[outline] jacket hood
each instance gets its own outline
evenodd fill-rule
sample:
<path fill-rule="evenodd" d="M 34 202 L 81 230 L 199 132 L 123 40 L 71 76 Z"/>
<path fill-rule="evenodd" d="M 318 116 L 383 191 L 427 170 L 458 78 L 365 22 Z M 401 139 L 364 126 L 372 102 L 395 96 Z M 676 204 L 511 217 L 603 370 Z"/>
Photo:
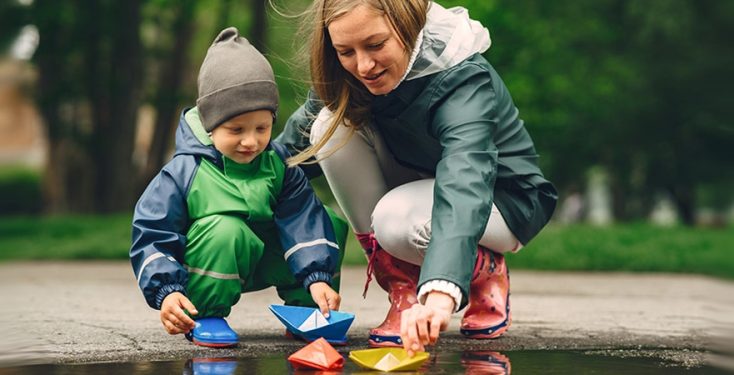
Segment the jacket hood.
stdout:
<path fill-rule="evenodd" d="M 477 53 L 482 53 L 489 49 L 491 42 L 488 29 L 479 22 L 470 18 L 467 9 L 461 7 L 445 8 L 438 3 L 432 2 L 428 11 L 426 25 L 417 38 L 415 50 L 411 59 L 410 68 L 407 73 L 405 79 L 410 80 L 426 76 L 451 68 Z"/>
<path fill-rule="evenodd" d="M 218 164 L 221 159 L 221 153 L 215 149 L 209 137 L 202 124 L 198 114 L 198 110 L 195 106 L 194 108 L 186 109 L 182 112 L 176 132 L 175 141 L 175 155 L 196 155 L 208 158 Z"/>

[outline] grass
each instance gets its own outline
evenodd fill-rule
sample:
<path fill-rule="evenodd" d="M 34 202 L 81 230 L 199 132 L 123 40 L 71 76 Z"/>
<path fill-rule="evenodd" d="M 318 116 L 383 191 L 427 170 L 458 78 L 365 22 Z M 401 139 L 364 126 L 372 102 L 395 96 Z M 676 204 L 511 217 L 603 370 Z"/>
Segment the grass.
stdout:
<path fill-rule="evenodd" d="M 563 226 L 551 225 L 518 254 L 508 255 L 510 269 L 656 272 L 691 273 L 734 279 L 734 232 L 730 229 L 713 229 L 678 227 L 662 228 L 643 223 L 634 223 L 602 228 L 584 225 Z M 127 215 L 108 216 L 12 217 L 0 217 L 0 261 L 19 260 L 60 260 L 127 259 L 130 240 L 130 227 L 131 217 Z M 352 265 L 365 264 L 365 259 L 354 238 L 350 235 L 344 264 Z"/>
<path fill-rule="evenodd" d="M 690 273 L 701 274 L 734 279 L 734 230 L 727 228 L 720 229 L 679 227 L 663 228 L 644 223 L 636 223 L 603 227 L 597 227 L 586 225 L 562 226 L 549 226 L 525 248 L 518 253 L 508 256 L 508 263 L 511 267 L 550 270 L 618 271 Z"/>
<path fill-rule="evenodd" d="M 0 217 L 0 260 L 41 260 L 124 259 L 128 259 L 128 252 L 131 240 L 131 216 L 127 215 L 108 216 L 13 217 Z"/>

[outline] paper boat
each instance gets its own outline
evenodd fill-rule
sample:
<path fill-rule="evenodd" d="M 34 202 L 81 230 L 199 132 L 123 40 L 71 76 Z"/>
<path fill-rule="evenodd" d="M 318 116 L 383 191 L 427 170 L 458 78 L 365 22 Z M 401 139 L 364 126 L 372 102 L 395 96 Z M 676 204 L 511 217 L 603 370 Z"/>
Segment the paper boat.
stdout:
<path fill-rule="evenodd" d="M 373 349 L 359 350 L 350 352 L 349 358 L 355 362 L 360 366 L 367 369 L 372 369 L 385 372 L 396 371 L 413 371 L 418 370 L 429 357 L 428 352 L 417 352 L 413 358 L 409 358 L 406 351 L 401 348 L 377 348 Z"/>
<path fill-rule="evenodd" d="M 299 350 L 288 357 L 288 361 L 293 364 L 294 368 L 306 368 L 322 370 L 335 370 L 343 368 L 344 362 L 344 358 L 323 338 L 319 338 Z"/>
<path fill-rule="evenodd" d="M 346 334 L 355 317 L 353 314 L 336 311 L 331 311 L 329 318 L 325 318 L 317 308 L 277 305 L 270 305 L 270 309 L 281 322 L 286 326 L 287 330 L 295 336 L 310 342 L 322 337 L 331 344 L 344 345 L 347 341 Z"/>

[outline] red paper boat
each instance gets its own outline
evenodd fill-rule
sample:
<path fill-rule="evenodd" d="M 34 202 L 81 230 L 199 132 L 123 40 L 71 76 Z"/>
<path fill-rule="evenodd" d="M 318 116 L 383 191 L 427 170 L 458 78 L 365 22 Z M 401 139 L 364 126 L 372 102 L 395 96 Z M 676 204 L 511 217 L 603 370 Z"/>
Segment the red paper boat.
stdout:
<path fill-rule="evenodd" d="M 306 368 L 322 370 L 335 370 L 343 368 L 344 364 L 344 358 L 323 338 L 319 338 L 291 355 L 288 358 L 295 368 Z"/>

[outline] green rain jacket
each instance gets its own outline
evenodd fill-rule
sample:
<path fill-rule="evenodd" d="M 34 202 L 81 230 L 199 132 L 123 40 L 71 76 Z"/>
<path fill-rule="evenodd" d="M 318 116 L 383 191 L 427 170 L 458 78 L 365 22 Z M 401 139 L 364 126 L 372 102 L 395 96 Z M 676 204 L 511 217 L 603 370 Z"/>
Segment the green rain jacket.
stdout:
<path fill-rule="evenodd" d="M 498 207 L 510 229 L 521 243 L 527 244 L 548 222 L 556 206 L 557 193 L 553 185 L 545 179 L 537 163 L 539 157 L 505 85 L 495 70 L 480 53 L 490 45 L 486 29 L 479 30 L 462 8 L 444 9 L 434 3 L 419 41 L 420 47 L 405 81 L 387 95 L 372 97 L 372 126 L 380 132 L 397 161 L 403 165 L 435 176 L 431 237 L 422 268 L 418 287 L 431 280 L 445 280 L 455 283 L 462 291 L 461 309 L 468 303 L 469 286 L 475 262 L 478 242 L 487 224 L 493 203 Z M 306 103 L 290 117 L 284 131 L 277 139 L 294 153 L 308 146 L 308 135 L 311 124 L 323 105 L 311 91 Z M 466 56 L 446 56 L 447 50 L 458 39 Z M 455 25 L 463 20 L 474 33 L 474 40 L 464 35 L 460 39 L 451 37 L 468 29 Z M 320 173 L 317 164 L 304 167 L 310 178 Z"/>

